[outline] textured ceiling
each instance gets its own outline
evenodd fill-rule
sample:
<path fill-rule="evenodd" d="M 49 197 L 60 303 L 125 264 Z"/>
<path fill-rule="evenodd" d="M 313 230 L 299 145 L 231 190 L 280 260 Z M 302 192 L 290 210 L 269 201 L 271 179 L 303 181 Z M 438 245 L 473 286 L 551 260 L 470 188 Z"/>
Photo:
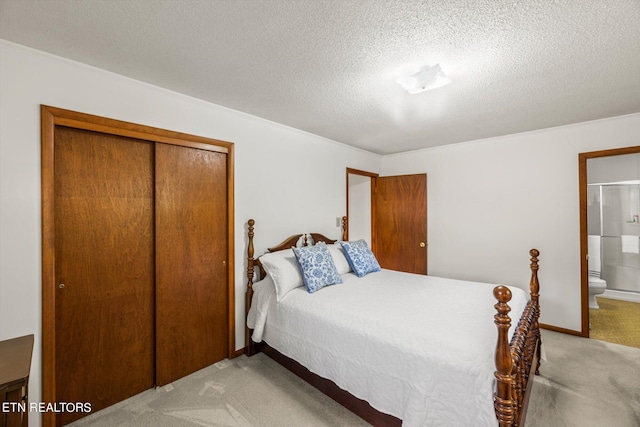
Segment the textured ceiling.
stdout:
<path fill-rule="evenodd" d="M 356 0 L 0 0 L 0 38 L 78 61 L 367 150 L 385 154 L 478 139 L 632 113 L 640 112 L 640 0 L 426 0 L 422 1 Z M 454 82 L 447 86 L 415 95 L 406 94 L 395 82 L 395 70 L 406 63 L 439 64 Z"/>

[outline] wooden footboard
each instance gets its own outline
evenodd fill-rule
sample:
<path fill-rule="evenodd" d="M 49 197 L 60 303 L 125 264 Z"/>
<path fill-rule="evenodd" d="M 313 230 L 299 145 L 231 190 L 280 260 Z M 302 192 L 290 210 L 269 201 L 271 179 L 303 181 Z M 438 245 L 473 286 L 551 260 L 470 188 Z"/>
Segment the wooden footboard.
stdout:
<path fill-rule="evenodd" d="M 534 249 L 530 250 L 531 260 L 530 300 L 527 304 L 509 344 L 508 334 L 511 324 L 511 320 L 507 313 L 511 310 L 507 303 L 511 300 L 511 292 L 506 286 L 497 286 L 494 290 L 494 295 L 498 301 L 496 307 L 495 323 L 498 329 L 498 337 L 495 357 L 497 386 L 494 395 L 494 407 L 500 427 L 520 427 L 524 426 L 528 402 L 533 381 L 532 372 L 539 374 L 541 339 L 538 319 L 540 314 L 539 299 L 539 284 L 537 275 L 539 250 Z"/>

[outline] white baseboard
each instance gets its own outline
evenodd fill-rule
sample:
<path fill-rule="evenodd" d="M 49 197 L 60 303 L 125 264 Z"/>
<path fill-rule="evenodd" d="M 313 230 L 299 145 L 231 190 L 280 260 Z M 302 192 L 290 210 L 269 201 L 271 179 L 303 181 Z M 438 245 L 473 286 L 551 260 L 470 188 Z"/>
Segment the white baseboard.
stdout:
<path fill-rule="evenodd" d="M 607 289 L 603 294 L 599 295 L 605 298 L 621 300 L 640 303 L 640 293 L 634 292 L 630 292 L 611 290 Z"/>

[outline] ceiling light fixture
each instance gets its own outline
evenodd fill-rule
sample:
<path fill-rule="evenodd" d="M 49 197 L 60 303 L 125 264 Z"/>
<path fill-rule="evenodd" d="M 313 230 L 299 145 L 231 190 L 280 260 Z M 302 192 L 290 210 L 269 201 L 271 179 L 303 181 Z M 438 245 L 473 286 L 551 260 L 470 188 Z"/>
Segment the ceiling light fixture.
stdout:
<path fill-rule="evenodd" d="M 401 75 L 396 81 L 399 84 L 410 94 L 415 94 L 440 87 L 441 87 L 452 82 L 443 72 L 439 64 L 432 66 L 411 66 L 405 67 L 400 71 Z"/>

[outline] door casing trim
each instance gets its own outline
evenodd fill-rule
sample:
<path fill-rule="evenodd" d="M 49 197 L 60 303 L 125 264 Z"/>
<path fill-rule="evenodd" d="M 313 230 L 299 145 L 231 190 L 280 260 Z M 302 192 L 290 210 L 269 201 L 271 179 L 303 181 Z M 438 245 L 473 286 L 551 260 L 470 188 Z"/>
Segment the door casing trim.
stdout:
<path fill-rule="evenodd" d="M 640 146 L 629 147 L 588 152 L 578 153 L 579 185 L 579 204 L 580 226 L 580 266 L 581 288 L 581 330 L 579 336 L 589 338 L 589 308 L 588 303 L 589 293 L 588 284 L 588 217 L 587 213 L 588 209 L 587 186 L 587 160 L 591 159 L 614 156 L 640 153 Z"/>

